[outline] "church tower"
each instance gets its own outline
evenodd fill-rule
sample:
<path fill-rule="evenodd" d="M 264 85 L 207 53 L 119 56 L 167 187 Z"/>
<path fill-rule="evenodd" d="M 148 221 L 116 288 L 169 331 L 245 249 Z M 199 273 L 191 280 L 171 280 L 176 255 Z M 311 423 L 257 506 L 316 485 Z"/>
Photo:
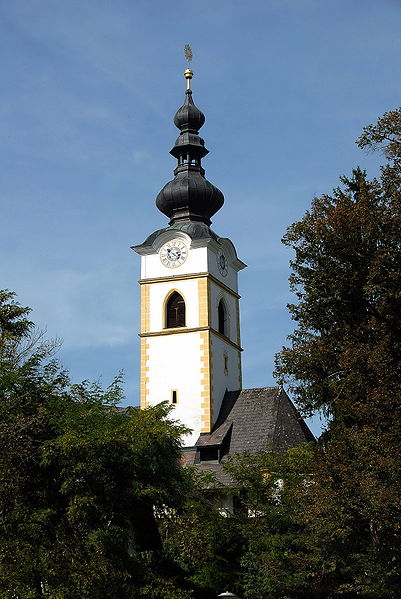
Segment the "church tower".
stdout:
<path fill-rule="evenodd" d="M 238 272 L 246 266 L 237 256 L 234 245 L 229 239 L 221 238 L 210 228 L 212 216 L 222 207 L 224 200 L 223 194 L 205 178 L 201 162 L 208 152 L 198 132 L 206 120 L 204 115 L 193 103 L 191 85 L 192 71 L 188 68 L 184 73 L 187 83 L 184 105 L 175 113 L 174 122 L 180 133 L 170 153 L 178 160 L 173 180 L 168 182 L 157 196 L 156 205 L 169 219 L 168 226 L 151 234 L 143 244 L 132 247 L 141 257 L 141 325 L 140 334 L 141 352 L 140 395 L 141 409 L 168 400 L 174 407 L 174 416 L 193 431 L 184 440 L 185 446 L 194 446 L 201 433 L 210 434 L 218 416 L 225 393 L 242 389 Z"/>

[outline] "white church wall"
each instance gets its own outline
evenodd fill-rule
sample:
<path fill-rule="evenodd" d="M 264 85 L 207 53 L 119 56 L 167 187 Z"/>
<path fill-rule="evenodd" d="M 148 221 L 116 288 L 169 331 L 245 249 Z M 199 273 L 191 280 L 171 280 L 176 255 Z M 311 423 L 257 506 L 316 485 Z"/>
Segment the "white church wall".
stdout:
<path fill-rule="evenodd" d="M 203 388 L 201 382 L 200 343 L 201 343 L 199 333 L 192 333 L 161 336 L 148 338 L 149 344 L 147 371 L 149 392 L 148 399 L 150 405 L 154 405 L 163 401 L 171 401 L 172 391 L 177 391 L 177 403 L 174 407 L 173 416 L 195 431 L 184 439 L 184 445 L 189 446 L 195 443 L 201 431 L 201 392 Z"/>

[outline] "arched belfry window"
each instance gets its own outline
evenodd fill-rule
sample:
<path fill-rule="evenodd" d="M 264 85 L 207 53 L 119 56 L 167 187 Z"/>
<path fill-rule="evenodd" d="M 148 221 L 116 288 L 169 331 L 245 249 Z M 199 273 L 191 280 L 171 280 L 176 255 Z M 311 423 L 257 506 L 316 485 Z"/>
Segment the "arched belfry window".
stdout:
<path fill-rule="evenodd" d="M 218 332 L 226 336 L 227 336 L 228 331 L 227 322 L 227 312 L 224 300 L 222 298 L 219 302 L 218 307 Z"/>
<path fill-rule="evenodd" d="M 167 302 L 166 309 L 166 328 L 185 327 L 185 302 L 182 296 L 178 292 L 174 291 L 169 298 Z"/>

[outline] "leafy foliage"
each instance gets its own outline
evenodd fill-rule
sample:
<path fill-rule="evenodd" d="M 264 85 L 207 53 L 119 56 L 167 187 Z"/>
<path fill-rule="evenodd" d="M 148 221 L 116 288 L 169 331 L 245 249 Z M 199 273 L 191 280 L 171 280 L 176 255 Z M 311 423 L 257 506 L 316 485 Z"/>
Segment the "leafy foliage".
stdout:
<path fill-rule="evenodd" d="M 399 344 L 400 332 L 399 314 L 401 303 L 399 291 L 401 282 L 401 210 L 399 194 L 387 196 L 377 181 L 369 182 L 363 172 L 355 169 L 351 179 L 342 178 L 344 188 L 337 188 L 332 195 L 314 199 L 311 209 L 300 222 L 290 226 L 283 242 L 295 249 L 296 258 L 292 263 L 291 287 L 300 301 L 289 308 L 298 327 L 291 337 L 292 347 L 283 349 L 279 355 L 277 372 L 281 381 L 288 382 L 305 410 L 310 411 L 323 408 L 330 414 L 341 413 L 342 418 L 355 416 L 355 396 L 362 403 L 368 391 L 373 392 L 373 382 L 382 389 L 384 382 L 394 396 L 400 380 Z"/>
<path fill-rule="evenodd" d="M 401 108 L 384 113 L 378 120 L 376 124 L 371 124 L 365 127 L 361 135 L 357 141 L 358 146 L 373 151 L 381 150 L 386 158 L 396 162 L 401 159 Z"/>
<path fill-rule="evenodd" d="M 255 455 L 239 455 L 226 466 L 235 483 L 242 510 L 235 518 L 239 519 L 243 540 L 243 550 L 240 562 L 242 586 L 242 596 L 246 599 L 258 599 L 262 597 L 272 599 L 282 599 L 286 597 L 310 597 L 313 586 L 311 575 L 311 556 L 308 550 L 308 535 L 301 516 L 305 501 L 305 495 L 314 461 L 314 451 L 311 445 L 301 445 L 284 453 L 265 452 Z"/>
<path fill-rule="evenodd" d="M 306 415 L 322 409 L 329 417 L 328 428 L 320 442 L 312 484 L 308 491 L 309 506 L 305 521 L 314 541 L 310 548 L 318 562 L 325 596 L 398 597 L 401 566 L 401 504 L 399 497 L 401 478 L 400 452 L 401 422 L 401 201 L 400 157 L 401 124 L 399 108 L 366 128 L 359 141 L 360 146 L 374 148 L 380 143 L 391 162 L 383 167 L 380 180 L 369 181 L 365 173 L 357 168 L 332 194 L 315 199 L 303 219 L 289 227 L 283 241 L 295 251 L 290 282 L 298 301 L 289 307 L 297 328 L 290 337 L 291 345 L 278 353 L 276 372 L 280 382 L 288 384 Z"/>
<path fill-rule="evenodd" d="M 170 511 L 160 524 L 166 554 L 171 562 L 175 563 L 181 570 L 181 576 L 193 593 L 194 599 L 214 599 L 218 593 L 227 588 L 234 588 L 238 581 L 242 545 L 241 526 L 237 518 L 228 517 L 225 511 L 221 509 L 221 493 L 226 493 L 214 479 L 214 477 L 193 471 L 193 490 L 188 495 L 182 512 Z"/>
<path fill-rule="evenodd" d="M 0 363 L 0 595 L 5 598 L 55 597 L 62 599 L 77 597 L 104 598 L 140 597 L 149 575 L 143 551 L 160 551 L 161 545 L 153 511 L 171 506 L 178 509 L 188 489 L 187 473 L 179 466 L 181 426 L 168 419 L 169 408 L 162 404 L 146 411 L 117 408 L 122 396 L 118 377 L 105 392 L 96 384 L 71 385 L 68 376 L 54 360 L 46 360 L 42 349 L 17 365 L 9 351 Z M 2 294 L 3 302 L 0 310 L 2 326 L 1 347 L 17 347 L 19 338 L 28 337 L 33 324 L 26 320 L 28 308 L 19 308 L 10 294 Z M 176 585 L 165 575 L 163 584 Z"/>

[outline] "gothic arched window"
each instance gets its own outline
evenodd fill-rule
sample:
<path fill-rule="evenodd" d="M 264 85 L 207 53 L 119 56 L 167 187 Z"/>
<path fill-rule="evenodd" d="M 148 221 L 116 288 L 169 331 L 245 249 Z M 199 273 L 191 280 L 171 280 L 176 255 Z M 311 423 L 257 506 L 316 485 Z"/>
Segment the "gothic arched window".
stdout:
<path fill-rule="evenodd" d="M 227 336 L 227 312 L 224 300 L 222 299 L 221 299 L 218 305 L 218 332 L 226 336 Z"/>
<path fill-rule="evenodd" d="M 166 328 L 185 327 L 185 302 L 181 295 L 178 292 L 174 291 L 169 298 L 167 302 L 166 309 Z"/>

